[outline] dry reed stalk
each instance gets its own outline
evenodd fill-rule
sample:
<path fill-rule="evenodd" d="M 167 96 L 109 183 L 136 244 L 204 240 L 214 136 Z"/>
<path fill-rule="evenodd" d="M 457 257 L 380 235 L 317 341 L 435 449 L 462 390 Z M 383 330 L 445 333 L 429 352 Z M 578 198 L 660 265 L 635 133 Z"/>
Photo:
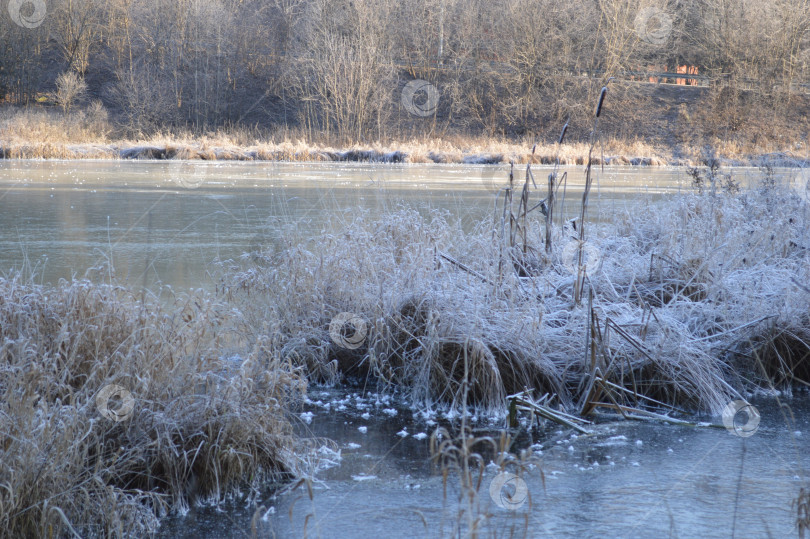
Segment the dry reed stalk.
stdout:
<path fill-rule="evenodd" d="M 598 136 L 598 122 L 602 107 L 607 91 L 607 86 L 604 86 L 600 93 L 595 111 L 593 127 L 591 131 L 590 138 L 585 175 L 585 182 L 580 210 L 579 227 L 579 244 L 577 248 L 577 277 L 574 289 L 574 298 L 576 305 L 580 304 L 581 296 L 587 275 L 587 271 L 583 264 L 583 253 L 585 241 L 585 220 L 588 204 L 588 199 L 592 183 L 593 152 Z M 610 82 L 609 78 L 606 84 Z"/>
<path fill-rule="evenodd" d="M 550 395 L 548 394 L 543 395 L 539 400 L 535 400 L 532 396 L 532 390 L 527 389 L 522 392 L 507 396 L 507 399 L 516 410 L 529 411 L 533 418 L 535 414 L 539 416 L 575 430 L 583 434 L 590 434 L 582 425 L 588 425 L 590 422 L 579 417 L 568 414 L 552 408 L 546 404 L 549 399 Z M 534 423 L 532 419 L 529 423 Z"/>
<path fill-rule="evenodd" d="M 793 501 L 793 505 L 796 509 L 796 522 L 800 539 L 804 539 L 806 532 L 810 531 L 810 489 L 801 488 L 797 499 Z"/>
<path fill-rule="evenodd" d="M 545 223 L 546 227 L 545 246 L 547 255 L 551 254 L 552 250 L 552 233 L 554 208 L 556 201 L 556 194 L 561 182 L 564 182 L 567 176 L 567 172 L 564 173 L 562 179 L 558 182 L 558 168 L 560 164 L 560 159 L 559 152 L 565 138 L 569 124 L 567 120 L 561 131 L 557 144 L 557 150 L 554 161 L 554 168 L 548 177 L 547 208 Z M 561 205 L 560 212 L 562 218 L 564 208 Z M 564 195 L 563 197 L 563 206 L 564 204 Z"/>

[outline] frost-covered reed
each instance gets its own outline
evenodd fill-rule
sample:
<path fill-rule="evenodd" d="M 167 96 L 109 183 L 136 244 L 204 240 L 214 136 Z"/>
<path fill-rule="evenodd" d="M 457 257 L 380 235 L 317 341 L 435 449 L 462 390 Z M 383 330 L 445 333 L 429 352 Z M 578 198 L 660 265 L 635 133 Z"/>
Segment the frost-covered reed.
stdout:
<path fill-rule="evenodd" d="M 657 402 L 715 412 L 746 390 L 810 382 L 810 218 L 807 201 L 789 189 L 771 185 L 738 193 L 683 194 L 642 209 L 615 214 L 610 222 L 590 224 L 580 264 L 579 233 L 568 223 L 552 225 L 552 251 L 545 250 L 545 219 L 537 212 L 519 215 L 520 234 L 508 231 L 516 216 L 499 213 L 472 232 L 466 232 L 439 211 L 426 214 L 404 208 L 378 219 L 361 212 L 339 230 L 260 256 L 224 277 L 223 286 L 252 322 L 253 339 L 266 339 L 283 359 L 304 367 L 313 379 L 332 381 L 351 375 L 365 384 L 396 385 L 421 404 L 462 403 L 465 356 L 469 366 L 469 402 L 491 410 L 504 410 L 506 395 L 528 388 L 555 395 L 557 405 L 587 411 L 594 378 L 625 389 L 599 397 L 608 404 L 616 398 L 634 406 Z M 360 344 L 348 347 L 330 334 L 330 322 L 343 311 L 363 319 Z M 578 302 L 575 290 L 578 280 L 585 284 Z"/>
<path fill-rule="evenodd" d="M 149 300 L 118 286 L 79 281 L 43 287 L 13 276 L 0 279 L 0 537 L 143 536 L 155 530 L 160 516 L 172 509 L 185 510 L 192 501 L 220 501 L 240 487 L 258 488 L 263 481 L 286 477 L 300 470 L 286 408 L 304 387 L 302 379 L 276 357 L 257 351 L 240 362 L 226 360 L 223 352 L 239 340 L 227 332 L 233 312 L 202 292 L 164 304 Z M 116 386 L 127 392 L 104 390 Z"/>

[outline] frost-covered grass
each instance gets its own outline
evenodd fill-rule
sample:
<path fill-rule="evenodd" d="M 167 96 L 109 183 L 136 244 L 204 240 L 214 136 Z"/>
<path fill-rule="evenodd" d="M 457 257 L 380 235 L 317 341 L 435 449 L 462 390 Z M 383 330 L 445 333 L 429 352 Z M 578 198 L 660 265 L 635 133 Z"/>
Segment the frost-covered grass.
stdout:
<path fill-rule="evenodd" d="M 140 297 L 120 287 L 86 281 L 62 282 L 56 287 L 36 285 L 12 276 L 0 281 L 0 537 L 142 536 L 156 529 L 158 518 L 169 510 L 184 510 L 192 501 L 219 501 L 239 488 L 258 486 L 262 480 L 280 479 L 300 471 L 286 409 L 304 387 L 302 379 L 277 357 L 254 352 L 238 363 L 223 359 L 222 350 L 228 347 L 231 311 L 204 293 L 177 299 L 169 306 Z M 105 388 L 114 384 L 128 391 L 104 403 Z"/>
<path fill-rule="evenodd" d="M 305 367 L 312 378 L 333 382 L 352 374 L 366 384 L 401 387 L 419 404 L 462 403 L 466 367 L 470 387 L 469 402 L 490 410 L 504 410 L 506 396 L 527 387 L 555 395 L 556 403 L 580 412 L 588 400 L 643 406 L 646 397 L 669 404 L 717 413 L 731 399 L 752 388 L 810 382 L 808 358 L 810 335 L 810 214 L 807 202 L 785 188 L 771 186 L 739 193 L 687 194 L 633 213 L 616 214 L 611 222 L 588 226 L 586 253 L 601 255 L 598 267 L 587 267 L 583 293 L 575 300 L 577 232 L 570 223 L 553 223 L 551 253 L 544 249 L 545 223 L 539 212 L 530 213 L 526 223 L 526 243 L 510 241 L 509 220 L 500 211 L 472 232 L 464 232 L 439 211 L 426 215 L 404 208 L 378 220 L 361 213 L 336 232 L 249 257 L 225 273 L 224 288 L 252 324 L 244 331 L 265 342 L 284 359 Z M 346 311 L 357 316 L 340 318 L 361 331 L 346 328 L 334 339 L 335 317 Z M 613 390 L 593 393 L 592 382 L 596 377 Z M 530 208 L 543 194 L 531 194 Z"/>

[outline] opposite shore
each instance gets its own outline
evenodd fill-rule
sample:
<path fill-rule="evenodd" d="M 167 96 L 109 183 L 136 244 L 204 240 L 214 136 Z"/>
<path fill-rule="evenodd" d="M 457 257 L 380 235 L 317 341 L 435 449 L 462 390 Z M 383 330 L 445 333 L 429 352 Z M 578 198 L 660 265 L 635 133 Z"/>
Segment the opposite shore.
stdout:
<path fill-rule="evenodd" d="M 538 144 L 533 156 L 530 142 L 523 143 L 481 139 L 469 144 L 437 139 L 385 144 L 353 145 L 342 148 L 299 140 L 269 141 L 237 144 L 225 137 L 173 140 L 161 137 L 149 140 L 122 140 L 86 143 L 11 141 L 0 138 L 0 159 L 123 159 L 235 161 L 348 162 L 396 163 L 451 163 L 472 165 L 526 163 L 570 166 L 587 164 L 589 147 L 586 143 Z M 657 148 L 643 143 L 612 140 L 595 149 L 592 159 L 594 165 L 633 166 L 706 166 L 709 155 L 725 166 L 804 167 L 810 164 L 810 153 L 803 149 L 761 153 L 740 153 L 694 148 L 684 151 Z"/>
<path fill-rule="evenodd" d="M 104 107 L 90 107 L 63 115 L 49 108 L 0 108 L 0 159 L 152 159 L 167 160 L 335 162 L 499 164 L 540 164 L 583 165 L 587 163 L 590 147 L 588 140 L 567 138 L 561 145 L 546 138 L 451 134 L 390 137 L 384 141 L 347 141 L 294 129 L 268 131 L 236 127 L 196 133 L 181 130 L 139 134 L 125 134 L 110 120 Z M 776 139 L 758 138 L 758 143 L 701 137 L 668 137 L 659 133 L 626 135 L 615 134 L 598 137 L 592 153 L 592 164 L 601 165 L 640 166 L 701 166 L 715 160 L 725 166 L 802 167 L 810 163 L 810 150 L 799 132 Z M 660 120 L 660 127 L 668 124 Z"/>

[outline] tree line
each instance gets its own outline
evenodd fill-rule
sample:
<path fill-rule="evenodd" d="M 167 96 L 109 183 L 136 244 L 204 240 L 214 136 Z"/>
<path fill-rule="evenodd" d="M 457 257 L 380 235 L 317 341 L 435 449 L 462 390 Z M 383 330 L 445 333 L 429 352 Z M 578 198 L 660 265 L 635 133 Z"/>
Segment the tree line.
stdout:
<path fill-rule="evenodd" d="M 182 126 L 198 133 L 221 126 L 296 129 L 310 137 L 324 136 L 355 142 L 410 136 L 468 133 L 545 136 L 569 118 L 576 120 L 591 112 L 592 97 L 610 77 L 628 81 L 626 74 L 660 66 L 690 66 L 704 76 L 724 100 L 742 103 L 752 98 L 775 108 L 788 106 L 806 91 L 810 72 L 810 0 L 500 0 L 89 0 L 12 0 L 0 26 L 0 101 L 25 106 L 51 95 L 50 102 L 82 97 L 110 110 L 123 128 L 135 134 Z M 431 115 L 411 115 L 401 100 L 403 86 L 413 79 L 424 79 L 438 89 L 439 99 Z M 624 96 L 638 92 L 639 85 L 624 84 Z"/>

